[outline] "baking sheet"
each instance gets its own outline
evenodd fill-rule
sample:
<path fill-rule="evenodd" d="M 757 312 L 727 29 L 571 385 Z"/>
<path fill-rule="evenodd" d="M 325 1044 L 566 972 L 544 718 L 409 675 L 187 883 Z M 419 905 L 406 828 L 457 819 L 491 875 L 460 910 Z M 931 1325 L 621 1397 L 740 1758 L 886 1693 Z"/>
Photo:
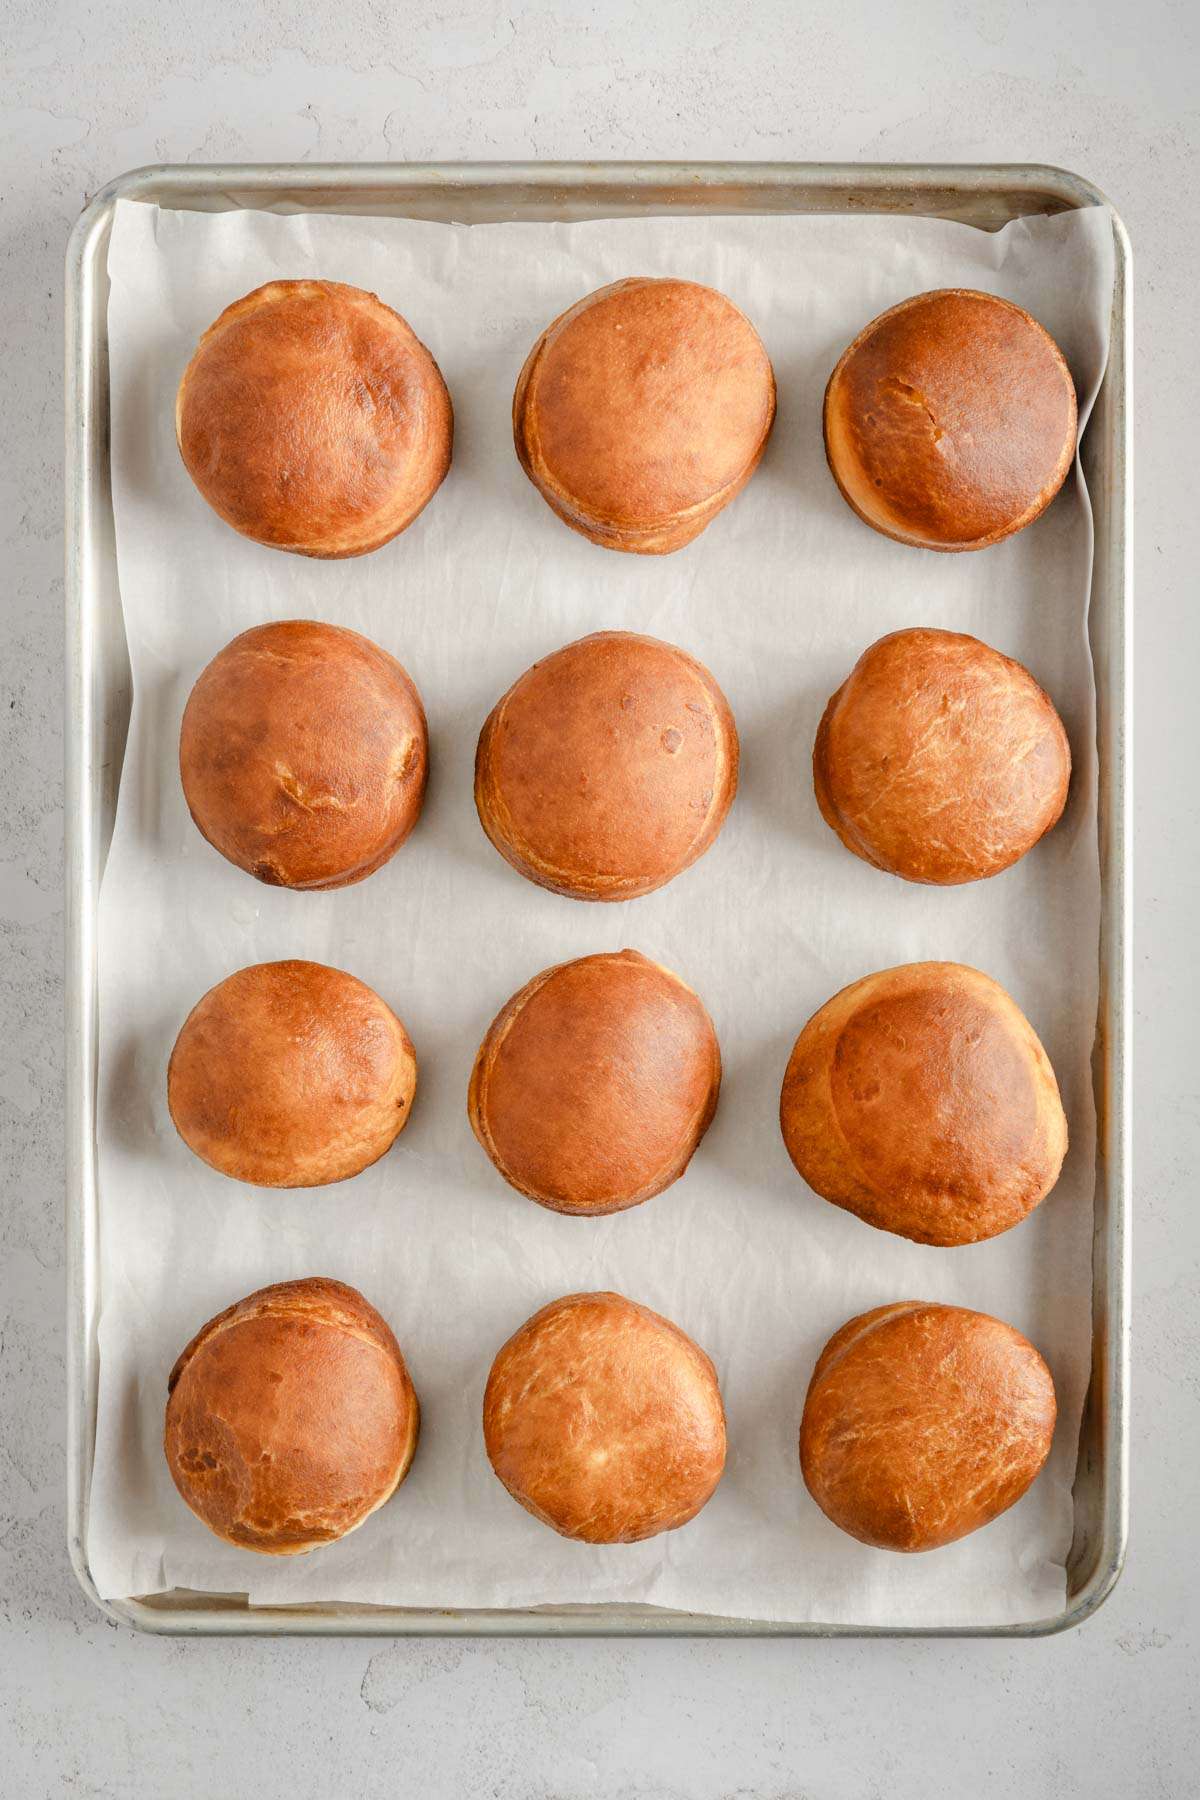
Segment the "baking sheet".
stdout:
<path fill-rule="evenodd" d="M 1093 693 L 1084 626 L 1092 534 L 1079 478 L 1034 529 L 982 556 L 937 557 L 894 546 L 858 524 L 822 466 L 819 394 L 838 351 L 873 313 L 925 286 L 975 284 L 1027 304 L 1064 345 L 1086 413 L 1104 365 L 1111 291 L 1111 221 L 1103 209 L 1017 223 L 993 237 L 941 221 L 847 218 L 687 219 L 456 228 L 402 221 L 176 213 L 120 202 L 109 257 L 113 483 L 120 574 L 136 697 L 101 913 L 100 1405 L 89 1536 L 92 1572 L 107 1597 L 186 1586 L 285 1602 L 337 1599 L 447 1608 L 634 1601 L 740 1617 L 916 1625 L 1012 1623 L 1061 1608 L 1078 1418 L 1088 1371 L 1093 1120 L 1089 1075 L 1098 939 Z M 924 955 L 972 961 L 1005 983 L 1032 1018 L 1055 1062 L 1072 1126 L 1072 1151 L 1059 1188 L 1031 1220 L 994 1243 L 943 1252 L 876 1233 L 807 1192 L 789 1166 L 775 1123 L 779 1083 L 795 1031 L 834 989 L 870 970 Z M 314 273 L 370 286 L 403 311 L 440 361 L 457 405 L 456 464 L 426 515 L 389 548 L 349 564 L 317 564 L 260 549 L 229 533 L 194 494 L 172 443 L 173 390 L 198 334 L 223 305 L 267 278 Z M 544 323 L 589 289 L 629 272 L 686 274 L 724 288 L 755 320 L 777 367 L 781 415 L 752 486 L 693 546 L 668 559 L 626 559 L 593 548 L 556 522 L 516 467 L 508 424 L 512 381 Z M 732 702 L 743 738 L 743 790 L 715 850 L 665 891 L 618 907 L 585 907 L 533 889 L 482 838 L 470 800 L 474 737 L 493 700 L 536 655 L 603 626 L 627 626 L 675 640 L 708 662 Z M 392 1503 L 342 1544 L 284 1564 L 212 1540 L 175 1497 L 159 1448 L 166 1370 L 198 1322 L 257 1284 L 305 1273 L 333 1274 L 359 1285 L 397 1328 L 423 1401 L 424 1433 L 412 1474 Z M 321 616 L 365 630 L 406 662 L 429 709 L 434 770 L 422 826 L 386 870 L 342 894 L 296 895 L 262 888 L 215 856 L 187 820 L 174 763 L 179 714 L 195 674 L 228 637 L 252 622 Z M 1027 663 L 1055 696 L 1072 736 L 1077 772 L 1067 818 L 1030 859 L 991 883 L 940 893 L 892 881 L 849 856 L 818 819 L 806 765 L 819 710 L 863 647 L 885 631 L 916 622 L 971 630 Z M 626 944 L 646 950 L 696 985 L 716 1019 L 727 1069 L 719 1116 L 683 1181 L 635 1212 L 593 1222 L 549 1215 L 506 1188 L 465 1123 L 466 1080 L 481 1032 L 514 988 L 553 960 Z M 804 1388 L 819 1345 L 851 1312 L 909 1295 L 963 1302 L 1009 1317 L 1048 1355 L 1060 1394 L 1060 1425 L 1049 1469 L 1018 1508 L 981 1534 L 928 1556 L 904 1560 L 852 1544 L 820 1516 L 801 1486 L 794 1447 Z M 491 1355 L 526 1315 L 556 1293 L 610 1285 L 669 1314 L 715 1356 L 730 1416 L 730 1461 L 717 1496 L 691 1526 L 645 1545 L 594 1550 L 561 1541 L 511 1503 L 485 1464 L 477 1414 Z M 183 1149 L 166 1116 L 163 1070 L 178 1024 L 201 991 L 242 963 L 292 953 L 337 963 L 373 983 L 406 1019 L 422 1064 L 414 1119 L 389 1157 L 352 1183 L 305 1196 L 225 1183 Z"/>

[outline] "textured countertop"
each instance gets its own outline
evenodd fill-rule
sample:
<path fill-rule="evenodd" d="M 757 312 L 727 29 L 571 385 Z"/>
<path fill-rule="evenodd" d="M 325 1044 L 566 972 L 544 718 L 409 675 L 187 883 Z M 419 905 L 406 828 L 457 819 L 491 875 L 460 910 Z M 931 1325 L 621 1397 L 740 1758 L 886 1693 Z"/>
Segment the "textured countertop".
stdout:
<path fill-rule="evenodd" d="M 350 0 L 328 9 L 161 0 L 152 8 L 9 0 L 0 11 L 0 260 L 5 352 L 0 368 L 0 520 L 5 597 L 0 608 L 0 1185 L 0 1788 L 23 1800 L 52 1796 L 397 1796 L 652 1796 L 654 1800 L 898 1800 L 931 1793 L 1050 1800 L 1190 1795 L 1196 1784 L 1200 1331 L 1195 930 L 1200 894 L 1193 685 L 1200 650 L 1193 521 L 1200 13 L 1184 0 L 1034 6 L 1027 0 L 850 1 L 830 11 L 776 3 L 448 4 L 419 8 Z M 1039 1642 L 182 1642 L 141 1637 L 103 1622 L 76 1587 L 64 1549 L 62 1130 L 62 258 L 69 227 L 87 198 L 114 173 L 160 161 L 576 157 L 1050 162 L 1078 170 L 1110 193 L 1134 240 L 1137 434 L 1135 1408 L 1132 1545 L 1124 1578 L 1101 1612 L 1078 1632 Z"/>

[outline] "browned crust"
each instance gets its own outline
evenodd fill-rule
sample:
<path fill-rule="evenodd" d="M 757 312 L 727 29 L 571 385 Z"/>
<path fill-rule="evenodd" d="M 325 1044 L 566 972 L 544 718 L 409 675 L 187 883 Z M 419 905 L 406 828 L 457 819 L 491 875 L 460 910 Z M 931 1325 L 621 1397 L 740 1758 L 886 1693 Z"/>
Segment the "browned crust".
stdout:
<path fill-rule="evenodd" d="M 201 672 L 184 707 L 178 757 L 185 800 L 196 827 L 218 853 L 262 882 L 299 891 L 325 891 L 355 884 L 383 867 L 409 837 L 421 813 L 428 776 L 428 730 L 420 693 L 401 664 L 372 641 L 347 628 L 301 619 L 253 627 L 232 640 Z M 319 725 L 321 736 L 308 729 L 298 737 L 287 701 L 292 671 L 309 689 L 304 726 Z M 352 719 L 344 712 L 348 673 L 357 673 L 362 714 Z M 309 776 L 300 795 L 292 769 L 302 760 Z M 386 767 L 379 747 L 387 741 Z"/>
<path fill-rule="evenodd" d="M 591 1543 L 632 1543 L 684 1525 L 700 1511 L 720 1481 L 725 1459 L 725 1416 L 712 1359 L 672 1321 L 615 1293 L 570 1294 L 540 1309 L 503 1346 L 493 1362 L 484 1397 L 483 1430 L 489 1461 L 508 1492 L 525 1510 L 564 1536 Z"/>
<path fill-rule="evenodd" d="M 911 1553 L 938 1548 L 988 1524 L 1020 1499 L 1043 1467 L 1050 1450 L 1056 1419 L 1056 1401 L 1051 1374 L 1035 1348 L 1013 1327 L 986 1314 L 930 1302 L 909 1301 L 878 1307 L 849 1321 L 828 1341 L 816 1363 L 806 1396 L 799 1445 L 803 1478 L 815 1502 L 833 1523 L 860 1541 L 882 1549 Z"/>
<path fill-rule="evenodd" d="M 177 1037 L 167 1069 L 167 1105 L 179 1136 L 198 1157 L 222 1174 L 257 1186 L 314 1189 L 355 1176 L 383 1156 L 409 1121 L 417 1079 L 415 1051 L 403 1023 L 371 988 L 342 970 L 296 959 L 247 967 L 217 984 L 192 1008 Z"/>
<path fill-rule="evenodd" d="M 268 1286 L 223 1310 L 197 1332 L 170 1370 L 163 1451 L 180 1496 L 214 1534 L 240 1547 L 271 1555 L 301 1554 L 353 1531 L 393 1495 L 410 1468 L 419 1435 L 419 1403 L 396 1339 L 382 1317 L 354 1288 L 317 1276 Z M 342 1430 L 340 1453 L 331 1457 L 326 1431 Z M 306 1425 L 313 1431 L 312 1443 L 302 1441 Z M 256 1399 L 256 1382 L 261 1381 L 261 1406 Z"/>
<path fill-rule="evenodd" d="M 523 365 L 514 392 L 512 412 L 514 445 L 522 469 L 554 513 L 572 529 L 599 546 L 623 552 L 646 555 L 668 554 L 690 543 L 743 490 L 760 463 L 774 422 L 777 399 L 774 371 L 765 355 L 769 401 L 761 436 L 749 452 L 745 465 L 735 478 L 690 507 L 637 524 L 591 511 L 574 501 L 542 457 L 529 402 L 544 355 L 567 326 L 594 305 L 618 293 L 659 285 L 695 289 L 707 297 L 716 292 L 693 283 L 660 278 L 628 277 L 594 292 L 564 311 L 539 336 Z M 759 341 L 750 320 L 723 294 L 720 298 Z"/>
<path fill-rule="evenodd" d="M 437 363 L 403 318 L 372 293 L 341 283 L 299 280 L 269 282 L 228 306 L 204 333 L 180 383 L 176 404 L 176 436 L 186 468 L 206 501 L 232 528 L 264 545 L 320 559 L 336 559 L 371 553 L 404 531 L 427 505 L 448 472 L 452 453 L 454 408 Z M 329 340 L 316 335 L 309 354 L 320 373 L 319 398 L 299 388 L 289 397 L 290 415 L 280 423 L 277 447 L 266 434 L 276 426 L 269 418 L 259 454 L 227 481 L 220 473 L 221 452 L 208 442 L 208 434 L 219 434 L 224 410 L 218 399 L 222 355 L 233 357 L 228 372 L 237 389 L 244 386 L 246 371 L 239 366 L 243 346 L 232 346 L 231 331 L 268 310 L 315 298 L 325 301 L 329 316 L 394 341 L 413 381 L 399 394 L 388 385 L 370 404 L 384 413 L 376 453 L 356 461 L 362 427 L 356 381 L 369 391 L 370 382 L 352 361 L 345 366 L 345 392 L 330 387 Z M 372 479 L 376 460 L 397 460 L 397 418 L 418 409 L 422 441 L 407 447 L 389 495 L 372 506 L 349 505 L 344 519 L 317 523 L 300 509 L 291 515 L 278 501 L 275 484 L 308 459 L 332 458 L 328 487 L 332 487 L 334 465 L 348 492 Z M 254 344 L 252 375 L 267 375 L 275 348 L 268 333 Z M 211 376 L 214 388 L 193 408 L 191 391 Z M 278 354 L 291 356 L 294 346 L 281 341 Z M 261 488 L 262 515 L 256 514 L 256 486 Z"/>
<path fill-rule="evenodd" d="M 946 554 L 985 549 L 1020 531 L 1040 517 L 1060 490 L 1075 455 L 1078 415 L 1074 385 L 1061 350 L 1037 320 L 1014 303 L 977 290 L 958 288 L 931 291 L 913 296 L 870 321 L 843 352 L 828 381 L 823 401 L 823 431 L 827 462 L 841 496 L 863 522 L 893 541 Z M 1011 517 L 964 542 L 940 541 L 884 518 L 856 494 L 839 462 L 839 455 L 831 440 L 835 437 L 838 389 L 853 362 L 882 326 L 914 308 L 945 298 L 980 300 L 1017 316 L 1036 332 L 1039 342 L 1049 349 L 1069 396 L 1070 427 L 1049 477 L 1024 507 Z"/>
<path fill-rule="evenodd" d="M 796 1171 L 815 1192 L 870 1224 L 918 1242 L 948 1246 L 981 1241 L 1014 1227 L 1052 1190 L 1067 1149 L 1067 1126 L 1053 1069 L 1029 1022 L 999 984 L 980 972 L 954 963 L 922 963 L 885 970 L 849 985 L 819 1009 L 800 1034 L 790 1057 L 780 1097 L 780 1127 Z"/>
<path fill-rule="evenodd" d="M 812 747 L 814 792 L 822 817 L 850 851 L 876 868 L 912 882 L 945 886 L 989 878 L 1016 864 L 1060 820 L 1069 793 L 1071 749 L 1054 703 L 1024 666 L 968 635 L 929 628 L 913 628 L 888 634 L 869 647 L 827 704 Z M 843 742 L 834 748 L 835 727 Z"/>
<path fill-rule="evenodd" d="M 603 954 L 553 966 L 533 978 L 508 1001 L 487 1031 L 474 1062 L 468 1092 L 468 1116 L 475 1136 L 505 1181 L 519 1192 L 553 1211 L 580 1216 L 598 1217 L 629 1209 L 664 1191 L 683 1174 L 716 1113 L 722 1075 L 721 1055 L 712 1022 L 693 990 L 670 971 L 632 950 Z M 656 971 L 671 988 L 678 990 L 697 1013 L 700 1033 L 694 1053 L 708 1058 L 708 1078 L 703 1098 L 689 1119 L 678 1130 L 675 1148 L 666 1163 L 648 1180 L 626 1190 L 606 1204 L 573 1197 L 566 1189 L 534 1185 L 500 1152 L 489 1116 L 490 1081 L 516 1022 L 541 992 L 565 971 L 587 966 L 602 979 L 617 978 L 629 967 Z M 616 1063 L 616 1049 L 609 1049 L 610 1085 L 624 1087 L 629 1081 L 628 1067 Z M 533 1090 L 527 1098 L 531 1116 L 545 1126 L 545 1097 Z M 561 1123 L 564 1136 L 571 1137 L 574 1123 L 570 1111 Z M 590 1068 L 584 1075 L 590 1098 L 594 1092 L 596 1076 Z M 616 1182 L 617 1171 L 613 1162 L 603 1170 L 608 1183 Z M 597 1005 L 604 1004 L 599 992 L 593 996 Z"/>
<path fill-rule="evenodd" d="M 543 859 L 518 831 L 492 768 L 493 744 L 506 714 L 529 674 L 553 658 L 544 659 L 522 675 L 499 700 L 485 722 L 478 741 L 475 765 L 475 801 L 480 823 L 490 842 L 513 868 L 535 884 L 563 896 L 580 900 L 613 902 L 638 897 L 664 885 L 699 859 L 714 844 L 737 791 L 740 749 L 733 713 L 710 671 L 683 650 L 635 633 L 611 631 L 594 633 L 553 654 L 562 655 L 583 645 L 619 640 L 669 650 L 696 678 L 710 706 L 716 757 L 711 803 L 684 856 L 661 871 L 612 874 L 562 869 Z"/>
<path fill-rule="evenodd" d="M 821 718 L 815 738 L 812 758 L 814 793 L 822 818 L 851 852 L 873 866 L 888 873 L 870 852 L 867 846 L 850 827 L 834 805 L 829 789 L 826 772 L 828 761 L 827 748 L 830 722 L 843 689 L 838 689 L 830 699 Z"/>

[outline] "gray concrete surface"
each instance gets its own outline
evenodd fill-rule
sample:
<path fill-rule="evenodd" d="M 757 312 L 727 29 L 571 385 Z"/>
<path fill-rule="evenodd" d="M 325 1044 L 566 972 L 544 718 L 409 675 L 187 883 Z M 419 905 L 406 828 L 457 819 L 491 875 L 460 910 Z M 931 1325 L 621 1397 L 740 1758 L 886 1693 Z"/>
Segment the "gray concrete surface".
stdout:
<path fill-rule="evenodd" d="M 1027 0 L 846 0 L 831 9 L 739 0 L 411 6 L 359 0 L 291 9 L 278 3 L 0 0 L 0 570 L 0 1234 L 0 1792 L 29 1800 L 42 1796 L 441 1796 L 653 1796 L 657 1800 L 862 1800 L 931 1794 L 1181 1800 L 1197 1792 L 1198 1249 L 1195 919 L 1200 912 L 1194 688 L 1200 638 L 1194 552 L 1199 13 L 1189 0 L 1067 0 L 1051 10 Z M 1041 160 L 1077 168 L 1110 192 L 1132 231 L 1137 272 L 1138 642 L 1136 1415 L 1132 1546 L 1125 1578 L 1103 1611 L 1081 1631 L 1043 1643 L 657 1644 L 175 1643 L 141 1638 L 103 1623 L 76 1588 L 64 1552 L 61 939 L 61 300 L 63 244 L 87 195 L 121 169 L 161 160 L 573 156 Z"/>

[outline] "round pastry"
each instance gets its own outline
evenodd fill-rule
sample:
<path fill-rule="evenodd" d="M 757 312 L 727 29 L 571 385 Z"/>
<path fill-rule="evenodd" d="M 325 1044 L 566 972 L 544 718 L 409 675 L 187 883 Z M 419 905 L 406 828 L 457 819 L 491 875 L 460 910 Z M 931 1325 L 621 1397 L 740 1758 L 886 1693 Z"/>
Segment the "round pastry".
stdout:
<path fill-rule="evenodd" d="M 950 886 L 994 875 L 1015 863 L 1059 820 L 1067 797 L 1071 765 L 1069 742 L 1053 703 L 1024 667 L 970 636 L 934 629 L 910 629 L 889 634 L 867 649 L 827 705 L 813 748 L 815 794 L 823 816 L 849 850 L 874 866 L 911 881 Z"/>
<path fill-rule="evenodd" d="M 1067 1126 L 1053 1069 L 1029 1022 L 997 981 L 955 962 L 905 964 L 867 977 L 837 993 L 807 1022 L 792 1051 L 781 1093 L 781 1127 L 788 1153 L 801 1176 L 817 1193 L 869 1223 L 920 1243 L 954 1246 L 993 1237 L 1021 1221 L 1056 1184 L 1067 1146 Z"/>
<path fill-rule="evenodd" d="M 542 1308 L 500 1349 L 491 1369 L 484 1398 L 483 1421 L 486 1450 L 495 1473 L 516 1501 L 562 1535 L 595 1544 L 635 1542 L 685 1524 L 701 1510 L 721 1480 L 726 1446 L 724 1413 L 715 1369 L 709 1357 L 674 1324 L 645 1307 L 608 1291 L 568 1295 Z"/>
<path fill-rule="evenodd" d="M 389 1499 L 409 1471 L 419 1431 L 419 1404 L 396 1338 L 378 1312 L 352 1287 L 324 1278 L 307 1278 L 268 1286 L 218 1314 L 188 1344 L 170 1372 L 164 1439 L 166 1459 L 176 1487 L 193 1513 L 218 1536 L 245 1549 L 276 1555 L 300 1554 L 350 1533 Z"/>
<path fill-rule="evenodd" d="M 483 726 L 476 755 L 475 796 L 480 822 L 493 844 L 515 869 L 539 885 L 576 899 L 618 901 L 648 893 L 672 879 L 712 846 L 732 802 L 737 786 L 739 747 L 732 711 L 709 671 L 682 650 L 660 641 L 621 630 L 589 635 L 536 663 L 504 694 Z"/>
<path fill-rule="evenodd" d="M 253 627 L 230 642 L 201 673 L 186 704 L 180 738 L 180 773 L 189 811 L 202 834 L 228 860 L 266 883 L 297 889 L 337 888 L 359 881 L 383 865 L 407 838 L 421 811 L 429 762 L 426 722 L 419 694 L 400 663 L 358 632 L 327 624 L 296 620 Z"/>
<path fill-rule="evenodd" d="M 693 282 L 639 277 L 619 281 L 584 298 L 553 322 L 534 345 L 519 378 L 513 401 L 514 442 L 525 472 L 559 518 L 595 543 L 618 550 L 654 555 L 674 551 L 695 538 L 746 484 L 761 458 L 775 415 L 775 381 L 769 358 L 753 326 L 726 296 Z"/>
<path fill-rule="evenodd" d="M 408 1121 L 416 1083 L 416 1057 L 404 1025 L 371 988 L 345 972 L 313 962 L 290 960 L 247 966 L 212 988 L 192 1009 L 178 1035 L 168 1066 L 168 1106 L 177 1131 L 198 1157 L 223 1174 L 252 1184 L 276 1187 L 314 1187 L 352 1177 L 382 1156 Z"/>
<path fill-rule="evenodd" d="M 1062 353 L 1044 328 L 1021 308 L 996 296 L 963 288 L 919 294 L 872 320 L 845 351 L 826 386 L 823 434 L 829 466 L 845 500 L 868 525 L 901 542 L 944 552 L 982 549 L 1025 527 L 1040 515 L 1061 487 L 1074 455 L 1077 418 L 1075 389 Z"/>
<path fill-rule="evenodd" d="M 954 1541 L 991 1522 L 1021 1498 L 1046 1462 L 1055 1426 L 1056 1400 L 1051 1374 L 1039 1353 L 1015 1328 L 986 1314 L 937 1303 L 909 1301 L 876 1308 L 848 1321 L 828 1342 L 817 1361 L 807 1393 L 799 1439 L 803 1477 L 814 1501 L 834 1524 L 865 1544 L 902 1552 L 926 1551 Z"/>
<path fill-rule="evenodd" d="M 339 283 L 296 279 L 269 283 L 230 305 L 205 332 L 181 380 L 176 405 L 176 434 L 185 466 L 204 499 L 234 529 L 264 545 L 321 558 L 349 557 L 375 550 L 406 528 L 432 497 L 450 466 L 453 421 L 450 398 L 436 363 L 403 318 L 369 292 Z"/>
<path fill-rule="evenodd" d="M 494 1020 L 479 1050 L 470 1082 L 468 1112 L 475 1135 L 503 1177 L 521 1192 L 555 1211 L 598 1216 L 631 1207 L 662 1191 L 682 1174 L 714 1115 L 721 1081 L 721 1056 L 712 1022 L 697 995 L 676 976 L 636 951 L 592 955 L 547 969 L 523 987 Z"/>

